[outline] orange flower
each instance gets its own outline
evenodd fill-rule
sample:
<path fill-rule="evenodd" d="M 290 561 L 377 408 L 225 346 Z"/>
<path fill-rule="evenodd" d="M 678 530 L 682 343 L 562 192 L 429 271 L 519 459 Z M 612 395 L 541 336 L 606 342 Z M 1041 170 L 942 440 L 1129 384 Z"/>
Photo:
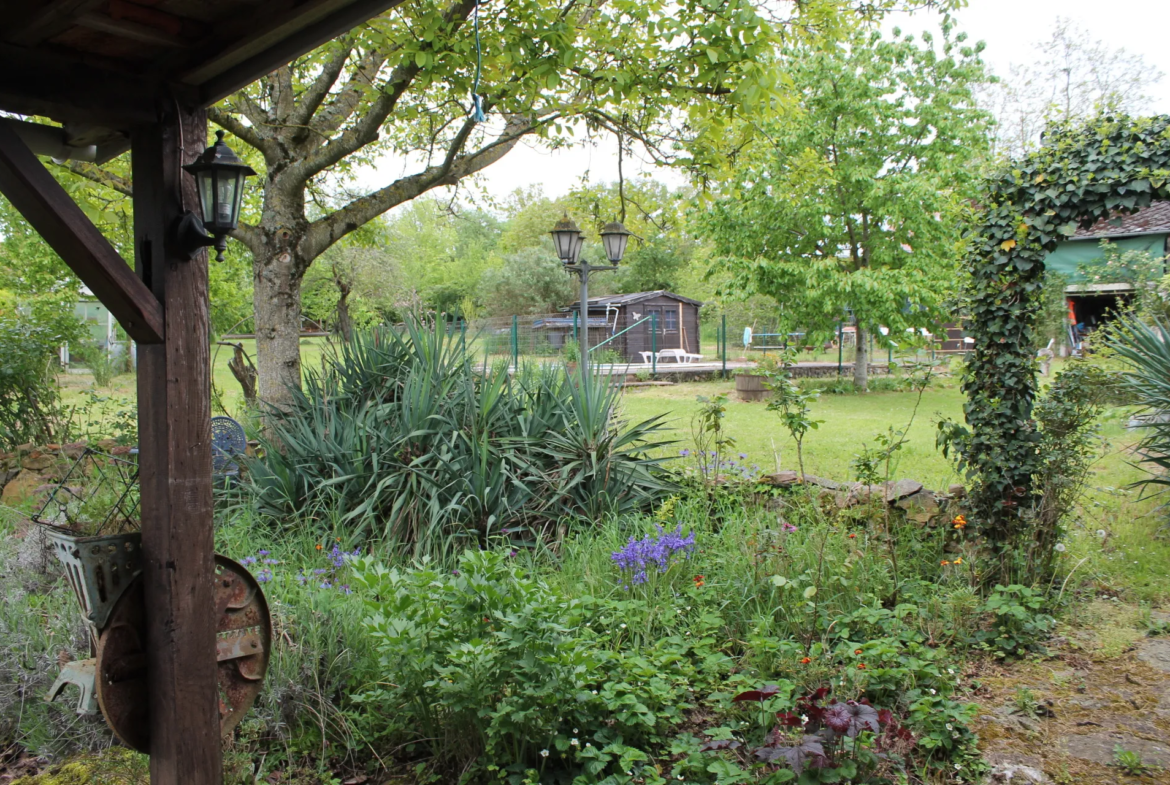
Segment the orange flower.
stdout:
<path fill-rule="evenodd" d="M 865 670 L 867 667 L 865 663 L 858 663 L 857 668 L 861 670 Z"/>
<path fill-rule="evenodd" d="M 323 545 L 319 543 L 319 544 L 316 545 L 316 549 L 318 550 L 322 550 L 323 549 Z"/>
<path fill-rule="evenodd" d="M 942 560 L 940 563 L 941 566 L 947 566 L 951 563 L 947 560 Z"/>
<path fill-rule="evenodd" d="M 863 653 L 862 649 L 856 649 L 854 653 L 856 655 L 860 655 Z"/>
<path fill-rule="evenodd" d="M 809 657 L 805 657 L 800 660 L 801 664 L 808 664 L 812 661 Z"/>
<path fill-rule="evenodd" d="M 960 565 L 964 562 L 963 561 L 961 557 L 960 558 L 956 558 L 953 562 L 954 565 Z"/>
<path fill-rule="evenodd" d="M 705 585 L 704 575 L 696 575 L 693 579 L 694 584 L 697 589 Z"/>
<path fill-rule="evenodd" d="M 854 533 L 852 533 L 848 535 L 850 539 L 854 539 L 856 538 L 856 534 Z"/>

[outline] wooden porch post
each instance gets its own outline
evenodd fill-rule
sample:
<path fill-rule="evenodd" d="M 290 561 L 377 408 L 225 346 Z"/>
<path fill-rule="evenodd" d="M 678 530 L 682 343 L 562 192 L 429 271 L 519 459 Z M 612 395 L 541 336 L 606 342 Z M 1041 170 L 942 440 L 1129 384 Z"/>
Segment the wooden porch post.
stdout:
<path fill-rule="evenodd" d="M 141 499 L 151 727 L 150 773 L 152 785 L 222 785 L 221 742 L 219 729 L 213 576 L 213 540 L 211 476 L 208 257 L 205 251 L 186 262 L 167 248 L 167 227 L 186 209 L 199 210 L 194 180 L 179 169 L 204 150 L 207 140 L 205 110 L 182 108 L 175 100 L 163 100 L 158 123 L 137 127 L 132 134 L 136 272 L 164 306 L 165 343 L 139 346 L 138 389 Z"/>

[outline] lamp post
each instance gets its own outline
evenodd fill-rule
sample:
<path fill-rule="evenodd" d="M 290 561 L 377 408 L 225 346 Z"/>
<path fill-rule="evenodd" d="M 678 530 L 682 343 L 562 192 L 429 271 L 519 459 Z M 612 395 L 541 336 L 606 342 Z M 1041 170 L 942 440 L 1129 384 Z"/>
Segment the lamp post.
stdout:
<path fill-rule="evenodd" d="M 195 162 L 181 167 L 196 178 L 202 216 L 189 212 L 179 218 L 173 230 L 173 243 L 189 260 L 201 247 L 215 245 L 217 260 L 222 261 L 228 233 L 237 229 L 245 177 L 257 175 L 223 142 L 224 132 L 220 129 L 215 143 L 204 151 Z"/>
<path fill-rule="evenodd" d="M 587 380 L 589 372 L 589 361 L 588 283 L 590 272 L 614 271 L 623 257 L 630 233 L 620 222 L 612 222 L 602 227 L 601 236 L 609 265 L 595 266 L 581 258 L 584 235 L 566 213 L 550 232 L 558 256 L 567 270 L 576 273 L 580 280 L 580 295 L 579 310 L 582 328 L 579 334 L 580 342 L 582 378 Z"/>

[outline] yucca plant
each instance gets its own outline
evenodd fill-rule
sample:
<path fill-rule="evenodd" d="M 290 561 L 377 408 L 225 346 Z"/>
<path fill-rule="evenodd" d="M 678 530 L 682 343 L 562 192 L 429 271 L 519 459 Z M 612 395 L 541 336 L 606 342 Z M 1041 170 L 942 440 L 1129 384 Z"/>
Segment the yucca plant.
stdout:
<path fill-rule="evenodd" d="M 256 511 L 276 526 L 306 525 L 306 510 L 330 512 L 307 521 L 342 521 L 347 534 L 386 541 L 405 554 L 442 556 L 502 536 L 526 540 L 560 523 L 594 522 L 606 514 L 647 509 L 674 490 L 670 474 L 649 452 L 664 445 L 662 417 L 630 425 L 618 417 L 618 389 L 608 377 L 596 376 L 584 383 L 556 367 L 522 367 L 514 377 L 506 366 L 476 367 L 466 353 L 464 342 L 442 329 L 411 320 L 402 331 L 382 326 L 333 348 L 319 370 L 307 375 L 303 392 L 295 391 L 290 409 L 269 412 L 272 429 L 263 458 L 252 461 L 247 488 Z"/>
<path fill-rule="evenodd" d="M 1151 475 L 1138 484 L 1164 491 L 1170 486 L 1170 327 L 1158 317 L 1145 321 L 1135 316 L 1127 316 L 1117 322 L 1112 331 L 1110 346 L 1128 369 L 1122 375 L 1123 387 L 1140 409 L 1140 426 L 1145 434 L 1136 450 L 1141 462 Z"/>

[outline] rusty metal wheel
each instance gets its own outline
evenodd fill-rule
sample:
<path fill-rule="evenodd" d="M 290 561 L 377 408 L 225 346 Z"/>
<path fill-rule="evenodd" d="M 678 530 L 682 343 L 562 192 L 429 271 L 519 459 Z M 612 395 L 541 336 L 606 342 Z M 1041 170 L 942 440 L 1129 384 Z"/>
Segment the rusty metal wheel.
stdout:
<path fill-rule="evenodd" d="M 215 611 L 217 623 L 217 648 L 219 705 L 221 732 L 225 735 L 231 732 L 251 707 L 259 693 L 268 665 L 271 646 L 271 621 L 267 604 L 260 586 L 252 575 L 237 562 L 217 554 L 215 558 Z M 99 705 L 108 724 L 121 741 L 135 750 L 148 754 L 150 743 L 149 701 L 146 676 L 145 621 L 143 583 L 139 575 L 118 600 L 98 638 L 96 676 L 96 692 Z"/>

